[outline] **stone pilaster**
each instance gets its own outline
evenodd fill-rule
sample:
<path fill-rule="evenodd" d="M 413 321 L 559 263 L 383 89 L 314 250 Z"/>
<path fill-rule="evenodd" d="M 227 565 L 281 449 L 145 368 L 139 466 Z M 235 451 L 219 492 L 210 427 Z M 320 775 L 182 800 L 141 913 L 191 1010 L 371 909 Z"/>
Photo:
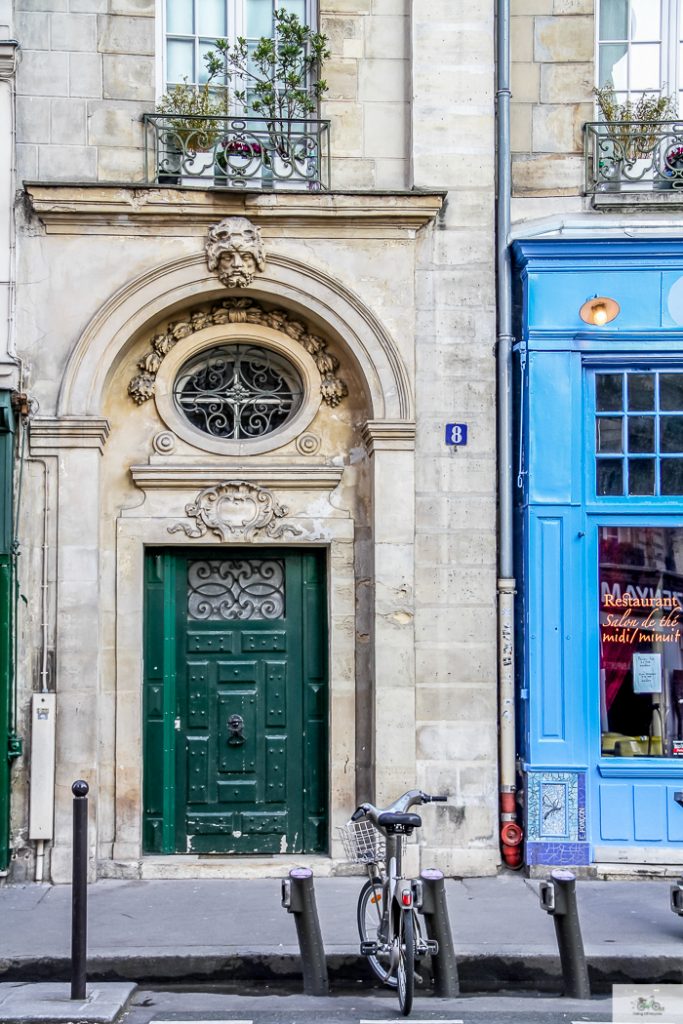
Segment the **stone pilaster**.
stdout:
<path fill-rule="evenodd" d="M 375 740 L 374 763 L 374 795 L 376 804 L 384 806 L 416 783 L 414 604 L 414 450 L 415 428 L 413 423 L 374 420 L 365 424 L 363 436 L 371 461 L 373 480 L 374 577 L 374 692 L 373 707 Z"/>

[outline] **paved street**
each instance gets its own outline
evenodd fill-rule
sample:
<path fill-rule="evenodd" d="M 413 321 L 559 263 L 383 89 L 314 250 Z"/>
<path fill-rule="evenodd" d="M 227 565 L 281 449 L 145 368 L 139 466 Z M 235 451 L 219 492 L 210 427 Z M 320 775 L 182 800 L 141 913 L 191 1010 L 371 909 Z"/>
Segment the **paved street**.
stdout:
<path fill-rule="evenodd" d="M 390 993 L 357 992 L 351 995 L 323 999 L 298 996 L 256 995 L 238 996 L 212 992 L 178 992 L 139 990 L 134 999 L 134 1004 L 123 1019 L 123 1024 L 172 1024 L 208 1022 L 214 1024 L 361 1024 L 400 1024 L 396 997 Z M 425 996 L 416 998 L 414 1009 L 408 1020 L 414 1024 L 438 1022 L 442 1024 L 567 1024 L 611 1021 L 611 999 L 594 999 L 589 1003 L 561 999 L 501 997 L 465 997 L 455 1000 L 438 1000 Z"/>

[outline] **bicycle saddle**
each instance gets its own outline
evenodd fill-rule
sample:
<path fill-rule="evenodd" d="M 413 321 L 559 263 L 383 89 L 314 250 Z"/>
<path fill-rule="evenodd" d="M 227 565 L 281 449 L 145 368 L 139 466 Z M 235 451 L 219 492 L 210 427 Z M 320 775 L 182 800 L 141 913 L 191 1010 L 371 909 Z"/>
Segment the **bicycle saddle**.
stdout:
<path fill-rule="evenodd" d="M 399 826 L 404 826 L 414 828 L 419 828 L 422 824 L 421 816 L 414 813 L 384 812 L 379 814 L 377 819 L 378 825 L 382 827 Z"/>

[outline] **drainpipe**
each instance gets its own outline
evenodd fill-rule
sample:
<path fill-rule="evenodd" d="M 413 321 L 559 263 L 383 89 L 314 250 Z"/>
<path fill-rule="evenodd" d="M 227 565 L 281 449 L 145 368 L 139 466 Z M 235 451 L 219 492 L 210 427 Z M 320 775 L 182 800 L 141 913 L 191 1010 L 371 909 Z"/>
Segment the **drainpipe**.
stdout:
<path fill-rule="evenodd" d="M 510 93 L 510 0 L 497 0 L 496 48 L 497 52 L 496 127 L 497 180 L 496 187 L 496 262 L 497 284 L 497 420 L 499 529 L 498 624 L 499 733 L 501 849 L 506 865 L 520 868 L 522 860 L 522 830 L 516 822 L 516 771 L 514 661 L 514 599 L 516 583 L 514 577 L 513 548 L 512 351 L 513 345 L 511 267 L 509 241 L 511 218 Z"/>

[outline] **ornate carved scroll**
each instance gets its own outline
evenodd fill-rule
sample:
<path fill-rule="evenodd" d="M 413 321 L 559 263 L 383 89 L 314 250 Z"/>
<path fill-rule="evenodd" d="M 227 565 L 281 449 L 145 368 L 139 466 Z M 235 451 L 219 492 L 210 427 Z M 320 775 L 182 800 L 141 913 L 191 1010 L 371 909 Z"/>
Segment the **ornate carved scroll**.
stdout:
<path fill-rule="evenodd" d="M 243 481 L 227 481 L 212 487 L 205 488 L 198 493 L 194 502 L 187 505 L 185 510 L 188 517 L 194 519 L 194 523 L 181 522 L 167 529 L 171 533 L 182 531 L 189 537 L 200 538 L 210 531 L 218 535 L 223 541 L 234 539 L 252 540 L 261 532 L 270 539 L 278 539 L 288 534 L 295 536 L 303 532 L 300 528 L 286 523 L 277 523 L 288 514 L 288 508 L 278 503 L 270 490 Z"/>

